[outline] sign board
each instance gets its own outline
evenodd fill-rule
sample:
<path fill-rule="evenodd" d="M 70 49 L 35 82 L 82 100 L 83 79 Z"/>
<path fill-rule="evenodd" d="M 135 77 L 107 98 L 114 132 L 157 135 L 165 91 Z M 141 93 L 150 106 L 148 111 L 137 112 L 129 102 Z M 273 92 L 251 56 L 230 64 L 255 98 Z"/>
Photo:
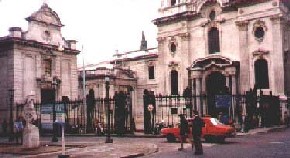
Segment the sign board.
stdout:
<path fill-rule="evenodd" d="M 41 125 L 42 129 L 48 129 L 52 130 L 53 129 L 52 122 L 53 124 L 52 114 L 53 110 L 52 112 L 53 104 L 42 104 L 41 107 Z"/>
<path fill-rule="evenodd" d="M 231 105 L 231 95 L 216 95 L 215 98 L 215 104 L 216 108 L 229 108 Z"/>
<path fill-rule="evenodd" d="M 56 122 L 61 123 L 59 124 L 64 124 L 65 122 L 65 108 L 64 104 L 55 104 L 56 119 Z"/>
<path fill-rule="evenodd" d="M 154 106 L 152 104 L 149 104 L 147 108 L 149 109 L 147 110 L 151 112 L 152 110 L 153 112 Z"/>
<path fill-rule="evenodd" d="M 41 107 L 41 125 L 42 129 L 52 130 L 53 128 L 53 104 L 42 104 Z M 55 122 L 57 122 L 63 124 L 65 123 L 65 109 L 64 104 L 55 104 L 55 110 L 56 118 Z"/>

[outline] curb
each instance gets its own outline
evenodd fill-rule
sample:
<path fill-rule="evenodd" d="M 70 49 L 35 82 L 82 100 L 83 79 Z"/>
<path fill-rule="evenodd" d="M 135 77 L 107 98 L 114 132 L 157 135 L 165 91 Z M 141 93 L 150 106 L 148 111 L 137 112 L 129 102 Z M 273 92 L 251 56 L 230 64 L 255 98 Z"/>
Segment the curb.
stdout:
<path fill-rule="evenodd" d="M 122 156 L 119 158 L 132 158 L 144 156 L 146 155 L 143 153 L 139 153 L 137 154 L 131 154 L 126 156 Z"/>
<path fill-rule="evenodd" d="M 161 135 L 137 135 L 139 134 L 135 135 L 132 134 L 128 135 L 117 135 L 113 134 L 113 136 L 111 133 L 111 137 L 119 137 L 123 138 L 121 137 L 127 138 L 125 137 L 130 138 L 165 138 L 165 136 Z M 79 137 L 106 137 L 106 135 L 98 136 L 94 134 L 65 134 L 65 136 L 72 137 L 76 136 Z M 40 137 L 49 137 L 53 136 L 48 134 L 47 135 L 43 135 Z"/>
<path fill-rule="evenodd" d="M 286 128 L 286 126 L 276 126 L 278 127 L 273 127 L 266 129 L 262 131 L 255 131 L 244 133 L 240 133 L 240 132 L 235 135 L 237 136 L 245 136 L 249 135 L 262 134 L 273 132 L 275 132 L 284 131 Z"/>

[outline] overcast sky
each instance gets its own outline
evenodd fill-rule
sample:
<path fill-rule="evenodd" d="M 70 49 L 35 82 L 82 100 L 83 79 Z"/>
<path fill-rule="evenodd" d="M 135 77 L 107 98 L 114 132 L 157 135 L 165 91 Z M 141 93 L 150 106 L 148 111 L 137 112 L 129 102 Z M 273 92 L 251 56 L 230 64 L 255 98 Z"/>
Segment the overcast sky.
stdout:
<path fill-rule="evenodd" d="M 144 30 L 146 39 L 148 43 L 148 47 L 157 47 L 157 43 L 156 39 L 157 35 L 157 27 L 152 22 L 152 20 L 158 17 L 158 9 L 160 2 L 159 0 L 46 0 L 49 6 L 59 15 L 61 22 L 65 25 L 62 29 L 62 35 L 67 39 L 74 39 L 78 41 L 78 48 L 81 49 L 81 45 L 83 45 L 83 51 L 85 54 L 85 64 L 94 63 L 106 60 L 112 57 L 116 49 L 121 52 L 139 49 L 142 30 Z M 40 8 L 44 0 L 0 0 L 0 36 L 7 36 L 9 27 L 22 27 L 22 30 L 27 30 L 27 22 L 24 18 L 29 16 Z M 78 55 L 78 65 L 82 64 L 82 55 Z"/>

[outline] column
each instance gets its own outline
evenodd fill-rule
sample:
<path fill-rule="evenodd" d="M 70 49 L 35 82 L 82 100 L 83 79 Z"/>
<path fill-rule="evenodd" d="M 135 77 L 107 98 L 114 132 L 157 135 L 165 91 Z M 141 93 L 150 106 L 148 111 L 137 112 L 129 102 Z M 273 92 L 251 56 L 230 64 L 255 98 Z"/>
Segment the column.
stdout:
<path fill-rule="evenodd" d="M 195 110 L 196 110 L 196 78 L 193 78 L 192 81 L 192 88 L 191 86 L 192 90 L 192 96 L 194 96 L 192 99 L 192 107 L 193 105 L 192 109 Z"/>
<path fill-rule="evenodd" d="M 232 90 L 231 88 L 232 94 L 234 96 L 236 95 L 236 85 L 237 87 L 236 82 L 236 78 L 234 73 L 232 76 L 231 74 L 232 84 L 231 86 Z M 235 115 L 236 101 L 234 97 L 233 96 L 232 99 L 233 97 L 232 105 L 233 103 L 232 107 L 232 111 L 233 115 L 232 114 L 234 121 L 235 119 Z"/>
<path fill-rule="evenodd" d="M 196 78 L 196 90 L 197 102 L 196 100 L 197 105 L 197 109 L 196 109 L 200 114 L 201 110 L 201 78 Z"/>
<path fill-rule="evenodd" d="M 226 75 L 226 85 L 229 89 L 230 87 L 230 78 L 229 80 L 230 76 L 228 75 Z"/>
<path fill-rule="evenodd" d="M 202 82 L 201 90 L 201 94 L 204 95 L 206 90 L 206 79 L 204 74 L 202 78 L 201 81 L 202 79 L 201 84 Z M 204 97 L 202 97 L 202 105 L 203 103 L 202 108 L 203 109 L 202 112 L 203 115 L 207 114 L 207 105 L 208 107 L 206 100 L 206 98 Z"/>
<path fill-rule="evenodd" d="M 231 92 L 232 90 L 232 95 L 236 95 L 236 86 L 237 88 L 236 82 L 236 78 L 235 74 L 233 75 L 231 75 L 232 82 L 232 86 L 230 87 L 232 87 Z"/>

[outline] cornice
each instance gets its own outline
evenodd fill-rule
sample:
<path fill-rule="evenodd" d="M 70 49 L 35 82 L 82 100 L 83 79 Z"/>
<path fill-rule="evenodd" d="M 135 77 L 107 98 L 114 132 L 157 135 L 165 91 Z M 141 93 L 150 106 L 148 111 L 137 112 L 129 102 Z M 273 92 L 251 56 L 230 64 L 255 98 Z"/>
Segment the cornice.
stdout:
<path fill-rule="evenodd" d="M 169 24 L 175 22 L 184 21 L 184 20 L 188 21 L 192 20 L 200 15 L 194 11 L 184 11 L 186 12 L 179 13 L 169 16 L 158 18 L 152 21 L 155 25 L 160 26 L 160 25 Z"/>
<path fill-rule="evenodd" d="M 60 51 L 58 46 L 54 45 L 45 44 L 43 43 L 32 40 L 25 40 L 21 38 L 13 37 L 3 37 L 5 38 L 0 38 L 0 45 L 5 45 L 9 46 L 10 45 L 14 45 L 16 44 L 29 47 L 38 48 L 44 50 L 56 51 Z M 75 50 L 67 48 L 63 48 L 65 49 L 61 52 L 68 54 L 76 55 L 80 53 L 80 51 L 79 50 Z"/>

